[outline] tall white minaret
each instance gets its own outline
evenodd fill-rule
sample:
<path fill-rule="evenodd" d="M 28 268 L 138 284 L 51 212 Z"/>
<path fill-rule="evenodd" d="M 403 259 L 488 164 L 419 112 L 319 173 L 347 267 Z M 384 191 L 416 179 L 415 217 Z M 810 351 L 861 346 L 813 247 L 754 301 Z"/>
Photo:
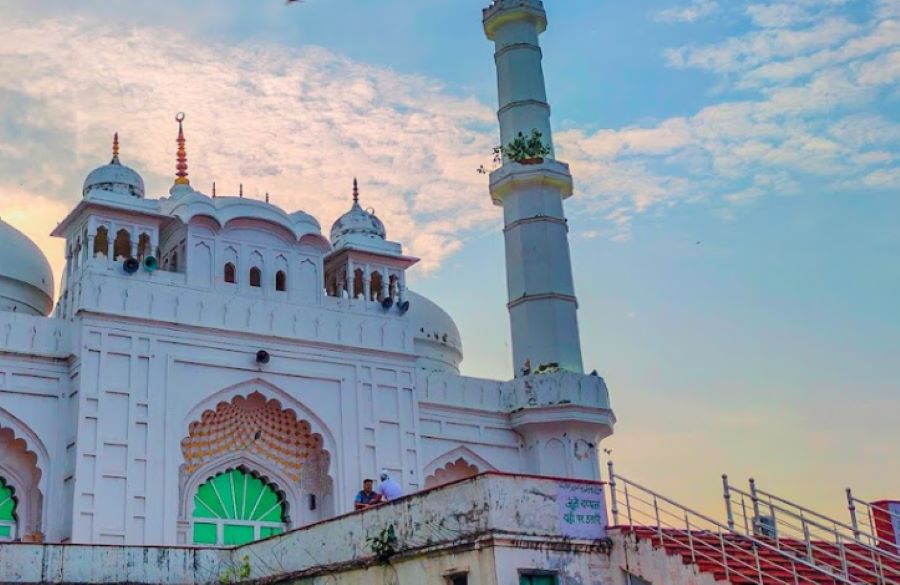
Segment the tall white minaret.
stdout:
<path fill-rule="evenodd" d="M 495 43 L 495 60 L 497 69 L 501 144 L 507 146 L 521 131 L 527 138 L 536 128 L 551 153 L 543 162 L 535 164 L 518 164 L 504 157 L 502 167 L 490 174 L 490 192 L 494 203 L 504 208 L 507 281 L 515 374 L 519 377 L 527 363 L 534 370 L 542 365 L 555 364 L 566 370 L 581 373 L 583 368 L 577 317 L 577 302 L 574 291 L 566 222 L 562 201 L 573 194 L 572 178 L 567 164 L 554 160 L 549 108 L 546 95 L 539 35 L 546 30 L 547 20 L 542 1 L 537 0 L 496 0 L 482 12 L 486 36 Z"/>

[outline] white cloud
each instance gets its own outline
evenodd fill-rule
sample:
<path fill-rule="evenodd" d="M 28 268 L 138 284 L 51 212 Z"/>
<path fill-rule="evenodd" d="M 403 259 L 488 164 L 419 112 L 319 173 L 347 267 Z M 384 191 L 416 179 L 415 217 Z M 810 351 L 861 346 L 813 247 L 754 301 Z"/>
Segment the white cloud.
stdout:
<path fill-rule="evenodd" d="M 693 0 L 690 4 L 682 6 L 673 7 L 658 12 L 653 16 L 657 21 L 670 23 L 677 22 L 686 22 L 691 23 L 713 14 L 720 9 L 717 0 Z"/>

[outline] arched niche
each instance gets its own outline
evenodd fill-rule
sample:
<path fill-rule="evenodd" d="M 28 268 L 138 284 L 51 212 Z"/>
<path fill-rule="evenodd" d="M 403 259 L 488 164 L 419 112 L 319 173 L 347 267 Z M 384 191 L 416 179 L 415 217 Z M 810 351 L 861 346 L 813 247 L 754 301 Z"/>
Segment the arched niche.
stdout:
<path fill-rule="evenodd" d="M 296 410 L 283 407 L 280 401 L 266 397 L 262 392 L 254 391 L 246 395 L 239 394 L 205 409 L 187 425 L 187 434 L 181 443 L 182 454 L 179 520 L 179 543 L 190 544 L 194 536 L 194 498 L 203 483 L 230 469 L 243 469 L 277 488 L 283 499 L 285 508 L 284 529 L 292 528 L 330 517 L 334 514 L 334 482 L 330 474 L 331 456 L 324 437 L 317 432 L 310 421 L 297 416 Z"/>

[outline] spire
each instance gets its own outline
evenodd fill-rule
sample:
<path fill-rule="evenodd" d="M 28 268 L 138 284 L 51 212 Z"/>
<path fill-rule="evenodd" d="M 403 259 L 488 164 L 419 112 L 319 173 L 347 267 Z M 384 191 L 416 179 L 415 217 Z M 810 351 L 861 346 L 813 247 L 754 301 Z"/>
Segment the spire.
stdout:
<path fill-rule="evenodd" d="M 112 149 L 112 159 L 109 164 L 120 164 L 119 159 L 119 142 L 118 135 L 117 131 L 114 135 Z"/>
<path fill-rule="evenodd" d="M 213 181 L 212 186 L 212 197 L 215 198 L 216 198 L 216 185 L 215 181 Z"/>
<path fill-rule="evenodd" d="M 359 198 L 359 194 L 358 183 L 356 178 L 354 178 L 353 183 L 353 202 L 354 206 L 358 206 Z"/>
<path fill-rule="evenodd" d="M 189 185 L 188 173 L 187 156 L 185 149 L 185 140 L 183 130 L 183 121 L 186 115 L 180 111 L 175 118 L 179 125 L 179 130 L 177 140 L 178 147 L 177 154 L 176 174 L 175 185 Z"/>
<path fill-rule="evenodd" d="M 239 185 L 239 197 L 243 198 L 243 185 L 241 182 Z"/>
<path fill-rule="evenodd" d="M 265 202 L 268 203 L 270 202 L 270 199 L 269 192 L 266 192 L 265 195 Z"/>

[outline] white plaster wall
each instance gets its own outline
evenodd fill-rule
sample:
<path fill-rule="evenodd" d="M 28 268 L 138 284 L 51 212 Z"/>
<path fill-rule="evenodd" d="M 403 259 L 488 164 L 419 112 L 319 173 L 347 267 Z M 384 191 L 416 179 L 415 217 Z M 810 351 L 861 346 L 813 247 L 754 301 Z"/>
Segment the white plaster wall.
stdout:
<path fill-rule="evenodd" d="M 41 473 L 39 485 L 43 498 L 40 529 L 47 539 L 59 540 L 65 536 L 65 519 L 71 506 L 64 492 L 64 454 L 68 441 L 62 421 L 69 406 L 69 367 L 65 360 L 46 354 L 59 353 L 56 348 L 63 338 L 65 327 L 57 329 L 52 319 L 0 313 L 0 427 L 11 429 L 16 437 L 25 441 L 28 449 L 37 455 L 37 464 Z M 35 353 L 30 355 L 23 352 L 20 347 L 34 348 Z"/>

